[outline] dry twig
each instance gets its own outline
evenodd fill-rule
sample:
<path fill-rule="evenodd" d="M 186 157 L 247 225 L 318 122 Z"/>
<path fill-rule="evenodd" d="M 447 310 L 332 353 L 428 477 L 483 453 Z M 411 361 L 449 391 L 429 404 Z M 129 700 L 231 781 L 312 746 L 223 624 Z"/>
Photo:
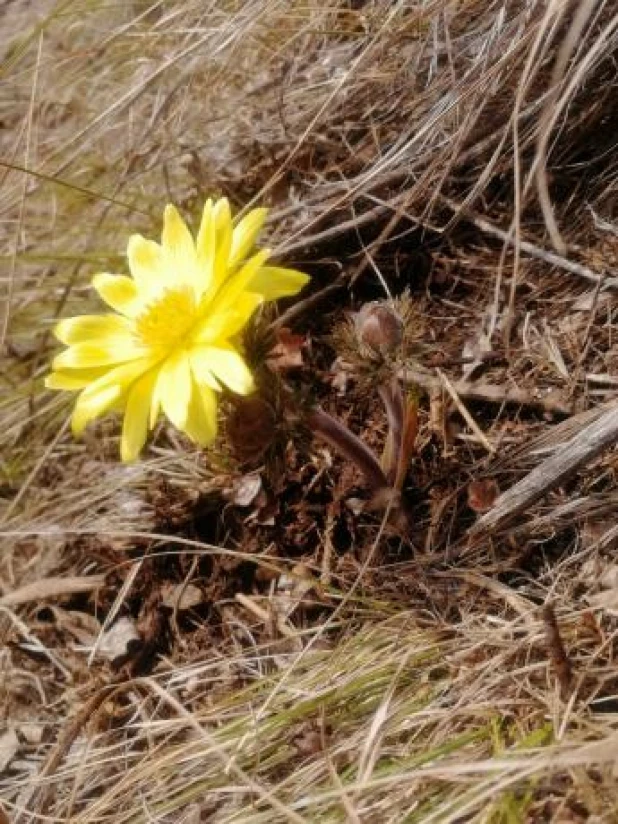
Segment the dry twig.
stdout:
<path fill-rule="evenodd" d="M 25 585 L 0 597 L 0 606 L 12 607 L 34 601 L 39 602 L 51 598 L 73 594 L 91 592 L 101 587 L 105 579 L 104 575 L 87 576 L 51 577 Z"/>
<path fill-rule="evenodd" d="M 502 405 L 509 404 L 537 410 L 547 414 L 567 417 L 573 414 L 573 406 L 565 402 L 560 396 L 553 392 L 545 395 L 541 394 L 535 397 L 525 390 L 514 387 L 480 382 L 471 382 L 460 380 L 452 385 L 459 398 L 465 400 Z M 429 392 L 441 386 L 441 382 L 427 370 L 407 366 L 401 373 L 402 379 Z"/>
<path fill-rule="evenodd" d="M 589 425 L 512 487 L 500 496 L 492 509 L 478 520 L 474 526 L 473 531 L 493 532 L 503 527 L 526 510 L 531 505 L 565 480 L 580 468 L 594 459 L 604 450 L 613 445 L 618 439 L 618 406 L 613 406 L 599 418 Z"/>
<path fill-rule="evenodd" d="M 520 251 L 532 257 L 545 262 L 562 270 L 578 276 L 595 284 L 601 284 L 604 289 L 618 289 L 618 277 L 606 278 L 602 273 L 598 273 L 581 264 L 571 260 L 557 253 L 545 249 L 529 241 L 521 240 L 519 244 Z M 464 219 L 470 222 L 484 233 L 499 240 L 508 245 L 514 245 L 514 238 L 507 232 L 493 225 L 490 221 L 477 215 L 448 198 L 441 197 L 445 204 L 457 214 L 461 213 Z"/>

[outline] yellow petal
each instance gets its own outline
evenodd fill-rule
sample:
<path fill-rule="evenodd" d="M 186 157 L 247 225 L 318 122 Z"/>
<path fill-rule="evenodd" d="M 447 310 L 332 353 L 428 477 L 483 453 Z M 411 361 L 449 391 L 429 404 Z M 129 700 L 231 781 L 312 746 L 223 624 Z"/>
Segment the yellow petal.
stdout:
<path fill-rule="evenodd" d="M 157 377 L 157 372 L 153 368 L 134 383 L 128 394 L 123 423 L 121 442 L 121 458 L 123 462 L 131 462 L 137 459 L 146 439 L 152 391 Z"/>
<path fill-rule="evenodd" d="M 244 217 L 234 229 L 229 259 L 229 268 L 239 265 L 247 257 L 254 247 L 258 236 L 261 230 L 269 210 L 263 208 L 259 208 L 251 211 Z"/>
<path fill-rule="evenodd" d="M 226 340 L 241 331 L 248 322 L 256 310 L 263 302 L 262 296 L 251 292 L 242 292 L 235 303 L 226 310 L 212 315 L 208 314 L 195 329 L 192 338 L 195 344 L 212 344 L 219 340 Z"/>
<path fill-rule="evenodd" d="M 124 389 L 120 384 L 103 385 L 97 392 L 88 391 L 92 386 L 84 389 L 78 398 L 71 419 L 72 432 L 76 437 L 80 435 L 88 424 L 105 413 L 121 398 Z"/>
<path fill-rule="evenodd" d="M 218 288 L 228 276 L 229 268 L 229 260 L 231 249 L 233 228 L 230 207 L 227 198 L 222 198 L 216 202 L 214 209 L 214 217 L 216 229 L 216 254 L 214 270 L 215 283 Z"/>
<path fill-rule="evenodd" d="M 213 346 L 204 346 L 193 350 L 191 363 L 200 379 L 206 381 L 201 377 L 210 373 L 219 381 L 238 394 L 245 395 L 251 393 L 255 388 L 253 376 L 240 354 L 231 347 Z"/>
<path fill-rule="evenodd" d="M 154 386 L 151 399 L 149 418 L 149 428 L 153 429 L 156 423 L 163 404 L 162 399 L 164 393 L 170 391 L 169 387 L 174 378 L 166 375 L 158 379 Z M 212 375 L 196 375 L 194 368 L 193 373 L 193 378 L 198 381 L 201 380 L 207 388 L 221 391 L 221 387 Z M 188 356 L 190 367 L 191 365 L 192 353 L 189 351 Z M 182 428 L 186 431 L 186 422 L 177 428 Z M 188 388 L 190 398 L 192 398 L 192 389 Z M 175 368 L 171 363 L 166 369 L 171 369 Z M 190 408 L 187 413 L 190 415 Z"/>
<path fill-rule="evenodd" d="M 160 398 L 158 392 L 159 383 L 157 378 L 155 382 L 152 393 L 149 413 L 148 426 L 151 431 L 154 428 L 157 422 L 161 408 Z"/>
<path fill-rule="evenodd" d="M 204 207 L 202 215 L 201 224 L 198 232 L 196 244 L 196 249 L 200 278 L 199 297 L 203 294 L 210 288 L 213 283 L 216 253 L 216 225 L 213 210 L 213 203 L 209 198 Z"/>
<path fill-rule="evenodd" d="M 113 309 L 128 317 L 132 317 L 138 312 L 140 307 L 137 288 L 136 284 L 132 278 L 126 276 L 103 273 L 93 276 L 92 285 L 105 303 Z"/>
<path fill-rule="evenodd" d="M 195 381 L 199 384 L 218 392 L 222 391 L 222 386 L 215 378 L 210 369 L 210 362 L 203 358 L 202 347 L 195 347 L 190 352 L 190 362 L 193 376 Z"/>
<path fill-rule="evenodd" d="M 76 343 L 55 357 L 52 364 L 54 370 L 73 369 L 79 369 L 104 366 L 112 366 L 116 364 L 132 361 L 147 355 L 148 351 L 136 344 L 131 336 L 110 336 L 95 343 Z"/>
<path fill-rule="evenodd" d="M 147 239 L 136 233 L 129 238 L 127 253 L 129 267 L 139 291 L 147 296 L 159 291 L 166 281 L 166 274 L 165 261 L 162 248 L 155 242 Z"/>
<path fill-rule="evenodd" d="M 185 426 L 189 412 L 189 404 L 191 396 L 191 374 L 188 354 L 183 350 L 177 350 L 168 357 L 160 369 L 155 389 L 156 401 L 161 404 L 163 411 L 168 418 L 179 430 L 184 431 Z"/>
<path fill-rule="evenodd" d="M 296 270 L 278 267 L 262 266 L 256 273 L 245 287 L 250 291 L 260 293 L 265 300 L 275 300 L 279 298 L 295 295 L 307 284 L 310 279 L 308 275 Z"/>
<path fill-rule="evenodd" d="M 133 382 L 154 366 L 154 358 L 145 358 L 108 370 L 106 374 L 88 385 L 80 394 L 77 399 L 72 418 L 72 428 L 75 435 L 79 435 L 90 422 L 104 414 L 125 397 Z"/>
<path fill-rule="evenodd" d="M 128 334 L 131 328 L 129 321 L 123 316 L 111 314 L 104 315 L 86 315 L 63 319 L 54 327 L 54 334 L 61 342 L 67 345 L 92 341 L 101 338 L 119 335 Z"/>
<path fill-rule="evenodd" d="M 209 310 L 213 316 L 220 312 L 224 312 L 233 307 L 243 292 L 258 270 L 264 263 L 270 255 L 270 250 L 264 249 L 259 252 L 249 259 L 240 270 L 225 283 L 217 294 Z"/>
<path fill-rule="evenodd" d="M 201 385 L 193 381 L 191 400 L 189 406 L 189 412 L 185 428 L 186 433 L 194 442 L 203 447 L 209 445 L 215 439 L 217 430 L 217 402 L 215 392 L 207 386 Z"/>
<path fill-rule="evenodd" d="M 44 383 L 46 388 L 62 390 L 77 390 L 82 389 L 102 376 L 109 371 L 108 366 L 88 369 L 77 369 L 66 371 L 55 371 L 46 376 Z"/>
<path fill-rule="evenodd" d="M 162 235 L 162 244 L 165 260 L 165 265 L 168 277 L 177 283 L 190 283 L 194 285 L 198 274 L 196 250 L 192 235 L 175 206 L 167 204 L 164 214 L 164 223 Z"/>

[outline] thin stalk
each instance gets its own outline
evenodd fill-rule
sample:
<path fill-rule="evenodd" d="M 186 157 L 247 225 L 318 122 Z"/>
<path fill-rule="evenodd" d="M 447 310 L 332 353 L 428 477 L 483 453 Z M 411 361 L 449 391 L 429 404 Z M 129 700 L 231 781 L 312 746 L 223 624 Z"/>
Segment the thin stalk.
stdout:
<path fill-rule="evenodd" d="M 400 460 L 405 422 L 405 411 L 404 400 L 399 381 L 396 376 L 389 384 L 383 384 L 378 387 L 378 392 L 386 410 L 388 425 L 388 433 L 382 462 L 382 466 L 390 486 L 394 484 Z"/>
<path fill-rule="evenodd" d="M 308 426 L 313 432 L 339 451 L 342 455 L 354 463 L 363 474 L 368 484 L 375 490 L 387 488 L 389 484 L 377 458 L 374 454 L 362 441 L 340 422 L 321 409 L 316 407 L 309 412 L 306 421 Z"/>

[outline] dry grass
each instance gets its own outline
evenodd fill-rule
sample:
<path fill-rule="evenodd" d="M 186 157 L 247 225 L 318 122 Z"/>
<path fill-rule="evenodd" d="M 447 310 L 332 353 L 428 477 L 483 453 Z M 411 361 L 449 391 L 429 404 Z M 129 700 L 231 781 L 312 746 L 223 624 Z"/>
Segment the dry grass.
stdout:
<path fill-rule="evenodd" d="M 609 450 L 530 508 L 510 532 L 477 535 L 465 497 L 469 481 L 489 478 L 508 488 L 615 397 L 618 152 L 616 146 L 618 16 L 610 2 L 451 2 L 447 0 L 302 3 L 279 0 L 108 3 L 42 1 L 1 6 L 0 121 L 1 302 L 0 397 L 0 691 L 5 727 L 0 736 L 0 794 L 11 822 L 311 822 L 616 821 L 618 579 L 614 562 L 617 457 Z M 243 474 L 224 443 L 205 457 L 162 426 L 142 463 L 128 468 L 117 465 L 117 423 L 107 420 L 77 444 L 66 434 L 70 401 L 41 388 L 54 344 L 48 330 L 56 317 L 88 311 L 91 273 L 123 269 L 122 251 L 130 230 L 156 235 L 163 203 L 173 200 L 194 222 L 207 195 L 226 194 L 239 209 L 259 201 L 272 206 L 269 231 L 280 258 L 312 273 L 312 293 L 293 308 L 282 307 L 284 321 L 312 338 L 304 380 L 372 443 L 380 445 L 385 424 L 376 404 L 351 386 L 338 397 L 326 374 L 334 359 L 331 332 L 362 300 L 409 290 L 427 329 L 414 371 L 426 391 L 408 493 L 416 524 L 404 540 L 359 503 L 358 477 L 320 445 L 290 440 L 278 477 L 264 473 L 270 515 L 227 503 Z M 103 652 L 120 617 L 133 626 L 139 649 L 112 667 Z"/>

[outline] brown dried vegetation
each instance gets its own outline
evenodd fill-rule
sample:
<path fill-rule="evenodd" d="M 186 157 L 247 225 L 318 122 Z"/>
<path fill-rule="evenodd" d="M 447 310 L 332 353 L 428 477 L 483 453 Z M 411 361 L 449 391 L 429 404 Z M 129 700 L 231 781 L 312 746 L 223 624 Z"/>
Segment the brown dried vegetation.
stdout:
<path fill-rule="evenodd" d="M 618 16 L 609 2 L 338 0 L 314 4 L 266 0 L 114 4 L 69 1 L 10 4 L 0 10 L 3 49 L 0 71 L 0 244 L 2 248 L 0 382 L 0 708 L 0 820 L 104 822 L 424 822 L 616 821 L 618 568 L 615 563 L 616 458 L 612 439 L 545 483 L 512 517 L 483 527 L 514 486 L 603 416 L 615 401 L 618 216 L 617 88 Z M 312 274 L 311 288 L 296 302 L 257 322 L 249 349 L 263 366 L 261 408 L 233 408 L 216 450 L 204 455 L 162 424 L 140 464 L 118 465 L 118 427 L 110 418 L 75 443 L 66 432 L 70 400 L 43 390 L 55 317 L 88 311 L 92 272 L 120 270 L 128 231 L 155 235 L 163 202 L 175 201 L 192 220 L 211 194 L 271 206 L 268 232 L 279 259 Z M 290 415 L 289 396 L 317 402 L 380 455 L 388 436 L 385 411 L 350 343 L 352 316 L 369 300 L 408 301 L 399 377 L 419 397 L 416 443 L 402 495 L 412 520 L 388 518 L 395 502 L 369 492 L 359 472 Z"/>

